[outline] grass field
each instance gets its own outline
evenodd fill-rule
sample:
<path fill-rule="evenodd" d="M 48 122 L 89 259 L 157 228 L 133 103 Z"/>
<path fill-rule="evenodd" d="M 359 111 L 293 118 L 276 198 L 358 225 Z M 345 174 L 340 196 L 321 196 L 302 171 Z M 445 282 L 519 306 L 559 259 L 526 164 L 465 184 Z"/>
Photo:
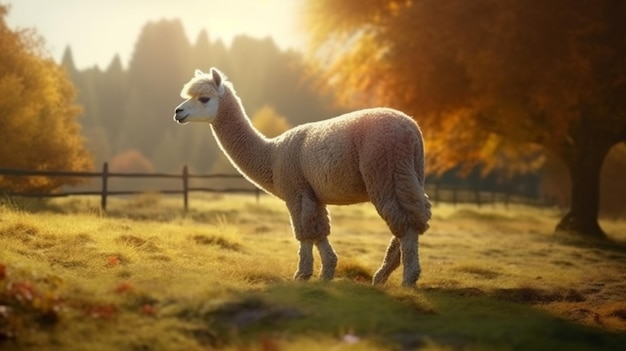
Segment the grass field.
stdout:
<path fill-rule="evenodd" d="M 369 280 L 381 261 L 391 234 L 370 204 L 331 208 L 333 231 L 330 238 L 339 256 L 338 278 L 331 282 L 291 282 L 297 259 L 297 247 L 283 203 L 263 196 L 258 204 L 252 196 L 193 196 L 189 213 L 182 213 L 182 200 L 147 194 L 132 198 L 111 200 L 107 214 L 97 209 L 98 199 L 70 198 L 48 202 L 4 200 L 0 208 L 0 349 L 7 350 L 319 350 L 615 350 L 626 346 L 626 222 L 602 221 L 602 225 L 616 243 L 587 242 L 551 234 L 559 215 L 555 210 L 520 207 L 472 207 L 436 205 L 430 231 L 420 238 L 422 274 L 416 289 L 401 288 L 399 270 L 384 287 L 370 287 Z"/>

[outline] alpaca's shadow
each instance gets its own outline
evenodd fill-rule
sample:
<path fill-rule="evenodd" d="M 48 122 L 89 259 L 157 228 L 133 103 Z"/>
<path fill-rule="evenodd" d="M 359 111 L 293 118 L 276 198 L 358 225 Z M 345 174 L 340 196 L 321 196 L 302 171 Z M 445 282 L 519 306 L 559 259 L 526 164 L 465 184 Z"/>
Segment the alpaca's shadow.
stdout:
<path fill-rule="evenodd" d="M 478 289 L 456 289 L 425 287 L 410 289 L 391 286 L 381 288 L 346 280 L 330 282 L 293 282 L 270 285 L 261 292 L 245 293 L 196 317 L 203 321 L 206 328 L 218 336 L 220 330 L 229 330 L 236 339 L 220 340 L 225 343 L 244 343 L 278 331 L 286 337 L 323 335 L 341 342 L 346 334 L 362 339 L 405 350 L 416 349 L 429 345 L 436 345 L 448 349 L 500 349 L 505 348 L 525 350 L 546 349 L 563 349 L 594 350 L 598 348 L 617 349 L 626 342 L 626 334 L 617 334 L 559 319 L 533 305 L 554 300 L 576 301 L 581 296 L 526 289 L 505 289 L 489 292 Z"/>

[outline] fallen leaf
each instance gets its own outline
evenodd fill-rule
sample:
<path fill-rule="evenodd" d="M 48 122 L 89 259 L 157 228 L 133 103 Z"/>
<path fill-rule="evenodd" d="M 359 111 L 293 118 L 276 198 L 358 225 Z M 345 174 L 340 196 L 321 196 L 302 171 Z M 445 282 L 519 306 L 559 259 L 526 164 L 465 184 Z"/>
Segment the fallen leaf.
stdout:
<path fill-rule="evenodd" d="M 111 319 L 115 316 L 117 312 L 117 308 L 112 305 L 94 305 L 96 306 L 91 306 L 86 309 L 86 314 L 90 317 L 96 319 L 103 319 L 107 320 Z"/>
<path fill-rule="evenodd" d="M 119 293 L 125 293 L 134 290 L 134 288 L 130 283 L 126 282 L 121 282 L 123 283 L 120 283 L 115 287 L 114 292 Z"/>
<path fill-rule="evenodd" d="M 107 261 L 107 266 L 110 267 L 114 267 L 118 265 L 119 265 L 120 261 L 118 257 L 116 256 L 110 256 Z"/>
<path fill-rule="evenodd" d="M 141 306 L 141 310 L 143 314 L 150 316 L 155 316 L 157 312 L 156 308 L 153 305 L 149 304 L 144 304 Z"/>
<path fill-rule="evenodd" d="M 36 293 L 34 288 L 30 282 L 17 282 L 15 283 L 9 283 L 8 289 L 15 298 L 20 301 L 32 301 Z"/>

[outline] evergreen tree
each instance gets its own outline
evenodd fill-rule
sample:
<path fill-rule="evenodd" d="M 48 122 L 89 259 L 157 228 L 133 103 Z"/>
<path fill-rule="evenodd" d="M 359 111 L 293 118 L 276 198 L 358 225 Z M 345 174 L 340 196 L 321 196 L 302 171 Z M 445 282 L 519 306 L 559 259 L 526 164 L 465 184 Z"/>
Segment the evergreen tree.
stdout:
<path fill-rule="evenodd" d="M 126 72 L 124 70 L 119 55 L 116 55 L 102 75 L 95 83 L 99 98 L 98 104 L 98 108 L 100 116 L 101 126 L 107 131 L 110 138 L 112 139 L 120 133 L 126 116 L 124 115 L 125 107 L 128 97 L 128 84 Z"/>
<path fill-rule="evenodd" d="M 145 25 L 140 35 L 130 62 L 128 72 L 128 94 L 135 99 L 127 108 L 124 118 L 125 127 L 120 131 L 121 140 L 125 140 L 128 144 L 118 146 L 124 148 L 135 148 L 145 155 L 152 155 L 155 147 L 155 142 L 161 139 L 172 126 L 170 122 L 173 109 L 180 101 L 180 89 L 191 73 L 189 59 L 191 55 L 191 47 L 186 37 L 180 20 L 164 20 L 157 22 L 150 22 Z M 158 169 L 162 165 L 157 158 L 153 162 Z"/>

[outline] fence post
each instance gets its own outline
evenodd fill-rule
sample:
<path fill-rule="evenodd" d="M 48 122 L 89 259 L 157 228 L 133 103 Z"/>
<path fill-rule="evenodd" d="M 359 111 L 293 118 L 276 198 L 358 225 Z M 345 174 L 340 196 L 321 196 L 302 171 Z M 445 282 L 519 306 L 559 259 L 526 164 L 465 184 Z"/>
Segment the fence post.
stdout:
<path fill-rule="evenodd" d="M 508 211 L 509 205 L 510 195 L 511 189 L 510 191 L 510 186 L 507 186 L 505 189 L 505 197 L 504 201 L 505 207 Z"/>
<path fill-rule="evenodd" d="M 102 183 L 101 204 L 101 209 L 105 211 L 106 211 L 107 203 L 108 181 L 108 163 L 104 161 L 103 165 L 102 178 Z"/>
<path fill-rule="evenodd" d="M 479 207 L 480 208 L 482 204 L 481 199 L 480 187 L 478 186 L 476 186 L 474 190 L 475 204 L 476 202 L 477 207 Z"/>
<path fill-rule="evenodd" d="M 456 184 L 453 187 L 452 201 L 454 206 L 456 206 L 458 203 L 458 197 L 457 199 L 458 193 L 458 188 Z"/>
<path fill-rule="evenodd" d="M 183 173 L 182 177 L 183 181 L 183 193 L 184 207 L 184 211 L 187 212 L 188 210 L 188 177 L 189 177 L 187 164 L 186 166 L 185 164 L 183 168 Z"/>

